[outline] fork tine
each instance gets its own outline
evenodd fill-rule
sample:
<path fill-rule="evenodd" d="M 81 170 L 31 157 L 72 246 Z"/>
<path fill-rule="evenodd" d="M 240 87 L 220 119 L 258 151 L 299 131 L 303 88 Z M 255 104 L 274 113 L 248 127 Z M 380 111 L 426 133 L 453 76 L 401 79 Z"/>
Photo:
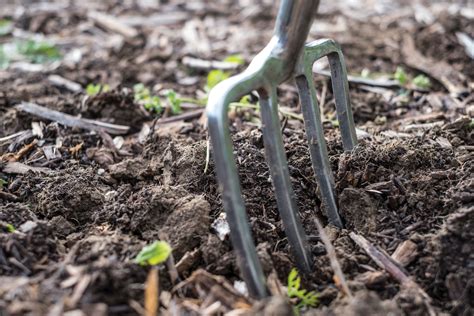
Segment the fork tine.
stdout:
<path fill-rule="evenodd" d="M 311 272 L 312 266 L 312 260 L 308 250 L 307 239 L 305 234 L 299 217 L 289 173 L 287 160 L 283 145 L 283 142 L 278 114 L 278 109 L 276 87 L 272 87 L 268 96 L 268 92 L 262 89 L 259 90 L 260 102 L 260 108 L 262 117 L 264 142 L 267 161 L 269 166 L 276 195 L 278 209 L 284 226 L 285 232 L 287 236 L 293 252 L 299 269 L 307 273 Z"/>
<path fill-rule="evenodd" d="M 334 181 L 328 157 L 327 147 L 324 134 L 319 107 L 314 86 L 312 83 L 312 76 L 308 78 L 308 74 L 295 77 L 301 101 L 307 136 L 313 168 L 319 184 L 323 205 L 325 207 L 329 222 L 338 227 L 342 228 L 343 226 L 340 216 L 339 216 L 333 188 L 334 188 Z"/>
<path fill-rule="evenodd" d="M 208 100 L 207 110 L 208 122 L 208 128 L 212 145 L 214 158 L 216 165 L 216 171 L 229 224 L 231 241 L 236 252 L 237 261 L 243 278 L 247 285 L 250 295 L 257 298 L 265 298 L 268 294 L 265 284 L 265 278 L 252 238 L 241 190 L 239 178 L 233 152 L 231 136 L 229 130 L 228 109 L 230 102 L 237 100 L 245 94 L 250 92 L 256 87 L 261 86 L 259 75 L 244 72 L 221 83 L 212 90 Z"/>
<path fill-rule="evenodd" d="M 312 78 L 312 64 L 327 55 L 331 71 L 331 78 L 333 90 L 335 98 L 337 116 L 340 126 L 344 151 L 351 151 L 357 144 L 357 138 L 350 100 L 346 68 L 343 54 L 339 45 L 333 39 L 322 39 L 311 42 L 305 46 L 303 56 L 296 68 L 297 75 L 305 75 L 309 78 Z"/>
<path fill-rule="evenodd" d="M 357 139 L 351 104 L 350 103 L 350 97 L 345 63 L 343 55 L 339 45 L 333 41 L 331 41 L 334 46 L 335 50 L 334 52 L 329 54 L 328 56 L 331 72 L 331 78 L 334 96 L 335 96 L 336 109 L 342 137 L 343 147 L 345 151 L 351 151 L 357 144 Z"/>

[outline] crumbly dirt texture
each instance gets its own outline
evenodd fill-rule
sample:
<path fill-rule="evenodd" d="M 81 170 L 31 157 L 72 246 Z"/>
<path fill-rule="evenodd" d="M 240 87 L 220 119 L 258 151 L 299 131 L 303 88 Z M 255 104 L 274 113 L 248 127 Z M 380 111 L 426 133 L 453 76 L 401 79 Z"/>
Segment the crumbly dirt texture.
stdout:
<path fill-rule="evenodd" d="M 252 315 L 288 315 L 296 302 L 285 295 L 288 274 L 295 265 L 279 216 L 264 149 L 259 112 L 249 107 L 231 108 L 230 125 L 241 184 L 254 240 L 273 296 L 259 302 L 241 291 L 241 277 L 228 235 L 221 235 L 224 212 L 201 105 L 191 99 L 204 99 L 208 70 L 189 62 L 189 57 L 205 61 L 220 60 L 239 53 L 247 63 L 270 39 L 278 6 L 272 1 L 80 1 L 74 4 L 59 0 L 44 2 L 12 0 L 3 6 L 0 19 L 10 19 L 12 30 L 0 34 L 0 45 L 36 35 L 56 45 L 63 56 L 59 61 L 35 65 L 17 61 L 0 70 L 0 315 L 58 315 L 72 311 L 74 315 L 143 315 L 150 268 L 133 262 L 142 247 L 157 240 L 167 240 L 173 248 L 173 261 L 159 267 L 160 311 L 163 315 L 222 315 L 231 311 Z M 474 36 L 473 7 L 465 1 L 375 1 L 322 1 L 308 40 L 329 37 L 341 43 L 349 73 L 370 82 L 350 81 L 350 93 L 355 120 L 359 133 L 359 145 L 351 152 L 343 152 L 330 79 L 315 73 L 314 81 L 320 102 L 338 203 L 346 228 L 341 230 L 328 225 L 310 160 L 298 96 L 292 80 L 278 88 L 284 144 L 299 211 L 315 261 L 312 274 L 303 275 L 302 286 L 319 294 L 319 306 L 300 310 L 305 315 L 424 315 L 430 312 L 471 316 L 474 312 L 474 59 L 468 55 Z M 396 257 L 402 245 L 411 249 L 396 263 L 429 296 L 429 303 L 400 284 L 373 261 L 350 237 L 351 231 L 362 236 L 387 254 Z M 26 100 L 63 113 L 105 123 L 129 126 L 128 132 L 122 135 L 70 127 L 21 111 L 15 107 Z M 173 116 L 169 108 L 159 115 L 147 111 L 134 97 L 133 86 L 141 82 L 164 101 L 169 88 L 185 99 L 181 105 L 184 114 L 198 111 L 196 116 Z M 331 241 L 353 297 L 344 296 L 335 281 L 327 253 L 313 219 L 320 218 Z M 390 81 L 398 66 L 403 68 L 408 79 L 402 86 L 378 84 Z M 110 90 L 88 96 L 85 90 L 90 83 L 108 85 Z M 412 78 L 422 74 L 431 81 L 430 88 L 415 87 Z M 97 19 L 96 11 L 117 17 L 112 26 Z M 61 84 L 51 75 L 77 83 L 79 90 Z M 315 69 L 319 71 L 328 65 L 318 63 Z M 249 99 L 256 104 L 256 94 Z"/>

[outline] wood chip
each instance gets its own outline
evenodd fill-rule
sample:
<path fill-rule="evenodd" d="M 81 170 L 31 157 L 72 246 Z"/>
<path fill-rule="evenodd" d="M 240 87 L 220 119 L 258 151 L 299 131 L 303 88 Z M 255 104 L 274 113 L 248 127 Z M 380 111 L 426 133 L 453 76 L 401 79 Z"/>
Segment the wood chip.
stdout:
<path fill-rule="evenodd" d="M 409 240 L 407 240 L 398 245 L 398 246 L 394 252 L 391 256 L 391 257 L 401 265 L 405 267 L 406 266 L 414 260 L 418 254 L 417 247 L 417 245 L 413 242 Z"/>

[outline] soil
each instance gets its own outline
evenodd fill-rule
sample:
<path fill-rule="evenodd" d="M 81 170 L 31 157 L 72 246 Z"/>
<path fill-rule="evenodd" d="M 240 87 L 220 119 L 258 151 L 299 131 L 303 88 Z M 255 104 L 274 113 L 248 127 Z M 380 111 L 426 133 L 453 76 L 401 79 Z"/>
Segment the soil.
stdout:
<path fill-rule="evenodd" d="M 173 117 L 168 109 L 160 117 L 146 110 L 134 100 L 132 85 L 142 82 L 159 96 L 168 88 L 187 98 L 202 98 L 208 70 L 191 68 L 182 62 L 185 55 L 207 60 L 219 60 L 239 52 L 248 63 L 270 38 L 277 6 L 270 1 L 164 1 L 156 8 L 147 7 L 148 1 L 80 3 L 68 7 L 58 0 L 43 6 L 26 1 L 11 1 L 0 17 L 12 19 L 15 30 L 41 34 L 58 43 L 64 59 L 35 72 L 12 66 L 0 71 L 0 313 L 7 315 L 33 314 L 130 315 L 143 313 L 145 284 L 150 268 L 136 264 L 133 259 L 145 245 L 159 239 L 169 241 L 181 286 L 170 276 L 169 267 L 160 267 L 161 312 L 172 314 L 204 314 L 207 282 L 229 283 L 235 296 L 248 303 L 246 313 L 267 315 L 286 314 L 292 310 L 287 301 L 278 296 L 259 302 L 238 293 L 232 286 L 241 279 L 228 235 L 221 238 L 215 224 L 224 214 L 204 118 L 179 119 L 166 124 L 159 120 Z M 353 152 L 343 152 L 335 117 L 335 108 L 329 79 L 316 75 L 315 82 L 320 100 L 339 207 L 346 229 L 340 230 L 327 224 L 309 156 L 303 122 L 292 116 L 282 116 L 284 143 L 300 214 L 315 260 L 313 273 L 303 276 L 304 287 L 319 293 L 320 306 L 302 310 L 306 315 L 426 315 L 431 307 L 437 314 L 470 315 L 474 313 L 474 123 L 474 62 L 457 38 L 460 31 L 474 38 L 472 17 L 455 8 L 465 2 L 451 0 L 451 10 L 443 10 L 445 2 L 422 2 L 424 20 L 419 7 L 397 0 L 389 7 L 381 0 L 378 13 L 354 4 L 349 15 L 345 2 L 322 3 L 319 16 L 309 38 L 333 37 L 342 45 L 350 74 L 359 75 L 366 68 L 372 73 L 393 74 L 399 65 L 412 77 L 424 72 L 432 82 L 430 89 L 376 87 L 351 83 L 350 91 L 356 126 L 363 132 Z M 265 157 L 261 125 L 255 110 L 241 108 L 231 111 L 231 130 L 241 183 L 253 236 L 264 271 L 285 286 L 290 270 L 296 266 L 281 223 Z M 386 273 L 350 238 L 350 231 L 361 235 L 391 256 L 403 242 L 410 241 L 416 248 L 402 269 L 431 297 L 430 307 Z M 120 136 L 68 127 L 20 111 L 14 107 L 25 100 L 71 115 L 130 127 L 128 134 Z M 416 42 L 416 52 L 436 65 L 447 64 L 457 77 L 458 93 L 449 92 L 444 79 L 413 65 L 404 54 L 403 39 L 407 35 Z M 314 223 L 315 216 L 323 221 L 354 298 L 350 300 L 338 290 L 326 251 Z M 93 23 L 87 12 L 96 10 L 125 18 L 141 17 L 141 22 L 133 24 L 139 35 L 130 39 Z M 93 96 L 59 87 L 47 78 L 53 73 L 86 87 L 90 83 L 109 84 L 112 90 Z M 295 115 L 300 113 L 297 92 L 290 81 L 279 88 L 280 104 Z M 213 298 L 224 305 L 215 314 L 237 308 L 213 292 Z M 10 171 L 13 161 L 33 167 L 32 171 Z M 153 26 L 153 16 L 170 16 L 161 26 Z M 183 102 L 183 111 L 194 111 L 200 107 Z M 198 273 L 203 270 L 223 278 L 214 279 Z M 21 137 L 7 139 L 11 134 L 26 131 Z M 0 41 L 7 42 L 14 35 L 5 35 Z"/>

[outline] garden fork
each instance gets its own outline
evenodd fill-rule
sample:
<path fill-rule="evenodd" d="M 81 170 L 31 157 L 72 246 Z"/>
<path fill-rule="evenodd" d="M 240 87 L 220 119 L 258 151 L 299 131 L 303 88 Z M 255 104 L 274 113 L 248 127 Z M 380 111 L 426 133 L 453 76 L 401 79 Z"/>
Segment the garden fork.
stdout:
<path fill-rule="evenodd" d="M 347 76 L 343 56 L 339 46 L 332 40 L 319 40 L 304 46 L 315 13 L 319 4 L 319 0 L 281 0 L 280 7 L 273 36 L 270 42 L 252 61 L 245 71 L 218 84 L 210 93 L 207 106 L 208 125 L 216 167 L 217 176 L 231 232 L 231 240 L 235 249 L 239 266 L 251 296 L 258 298 L 262 298 L 268 295 L 264 276 L 251 235 L 237 171 L 229 128 L 228 109 L 231 102 L 237 101 L 246 94 L 256 90 L 259 96 L 265 150 L 275 192 L 279 211 L 289 243 L 296 259 L 298 268 L 304 272 L 310 272 L 312 268 L 312 260 L 304 231 L 299 216 L 291 183 L 287 161 L 284 149 L 278 112 L 277 95 L 277 86 L 294 76 L 299 91 L 312 164 L 318 181 L 323 203 L 329 222 L 339 227 L 343 225 L 338 213 L 334 192 L 334 180 L 331 172 L 318 102 L 312 76 L 313 62 L 327 55 L 330 65 L 333 90 L 335 96 L 337 117 L 340 125 L 344 150 L 353 150 L 357 142 L 349 98 Z"/>

